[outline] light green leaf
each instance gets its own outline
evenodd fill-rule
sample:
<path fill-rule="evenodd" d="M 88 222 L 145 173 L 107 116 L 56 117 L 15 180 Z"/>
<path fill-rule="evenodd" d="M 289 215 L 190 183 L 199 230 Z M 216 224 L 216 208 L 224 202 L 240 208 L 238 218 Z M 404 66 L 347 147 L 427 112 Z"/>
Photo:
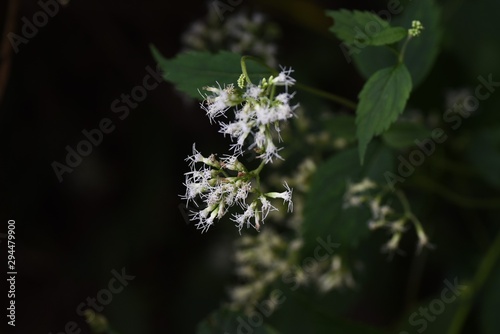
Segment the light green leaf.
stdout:
<path fill-rule="evenodd" d="M 397 149 L 401 149 L 411 147 L 415 145 L 415 140 L 417 139 L 421 140 L 421 139 L 430 137 L 431 134 L 429 129 L 425 128 L 423 125 L 410 122 L 407 121 L 403 122 L 398 122 L 393 124 L 387 131 L 382 134 L 382 138 L 385 143 L 390 147 Z"/>
<path fill-rule="evenodd" d="M 412 78 L 413 84 L 416 87 L 423 81 L 432 67 L 438 54 L 441 41 L 442 31 L 440 24 L 440 20 L 441 10 L 434 0 L 421 0 L 403 3 L 403 12 L 400 16 L 394 17 L 391 21 L 392 25 L 410 28 L 412 20 L 420 20 L 425 28 L 421 34 L 410 41 L 406 49 L 404 62 L 407 66 Z M 395 53 L 388 48 L 383 48 L 371 46 L 363 48 L 357 48 L 352 51 L 354 61 L 358 69 L 365 78 L 369 78 L 374 73 L 382 68 L 394 65 L 397 60 Z M 400 48 L 403 41 L 399 45 Z"/>
<path fill-rule="evenodd" d="M 398 117 L 403 111 L 410 94 L 412 87 L 411 76 L 403 63 L 396 66 L 383 69 L 377 72 L 368 79 L 359 95 L 359 103 L 356 112 L 357 135 L 359 142 L 359 154 L 361 162 L 363 162 L 365 151 L 368 144 L 374 136 L 380 134 L 388 128 Z"/>
<path fill-rule="evenodd" d="M 374 46 L 379 46 L 391 44 L 400 41 L 407 36 L 407 29 L 400 27 L 391 27 L 386 29 L 385 29 L 376 34 L 372 35 L 372 40 L 370 44 Z"/>
<path fill-rule="evenodd" d="M 221 52 L 217 54 L 213 54 L 206 52 L 192 52 L 182 53 L 171 59 L 164 58 L 154 46 L 151 46 L 151 51 L 155 59 L 164 73 L 164 79 L 174 84 L 178 90 L 182 91 L 195 98 L 201 99 L 200 91 L 203 87 L 210 86 L 220 85 L 221 87 L 236 82 L 241 74 L 240 55 L 228 52 Z M 267 78 L 272 74 L 266 67 L 250 60 L 247 64 L 247 70 L 251 80 L 257 82 L 263 78 Z"/>
<path fill-rule="evenodd" d="M 394 169 L 394 155 L 389 149 L 379 144 L 369 146 L 366 158 L 366 163 L 361 167 L 357 152 L 355 148 L 338 153 L 320 167 L 312 178 L 310 190 L 307 197 L 304 210 L 304 221 L 301 228 L 304 239 L 303 253 L 307 256 L 311 255 L 318 243 L 317 237 L 326 238 L 330 235 L 332 242 L 341 244 L 340 248 L 345 249 L 357 246 L 361 239 L 368 235 L 369 231 L 367 223 L 370 217 L 369 209 L 361 207 L 344 209 L 343 204 L 347 182 L 358 182 L 367 177 L 376 182 L 383 183 L 385 179 L 384 173 Z"/>
<path fill-rule="evenodd" d="M 349 45 L 360 45 L 364 46 L 369 45 L 382 45 L 391 44 L 399 41 L 407 36 L 407 30 L 401 27 L 392 27 L 389 23 L 378 16 L 370 12 L 352 11 L 343 9 L 336 11 L 327 11 L 326 14 L 334 19 L 334 24 L 330 29 L 337 37 Z"/>

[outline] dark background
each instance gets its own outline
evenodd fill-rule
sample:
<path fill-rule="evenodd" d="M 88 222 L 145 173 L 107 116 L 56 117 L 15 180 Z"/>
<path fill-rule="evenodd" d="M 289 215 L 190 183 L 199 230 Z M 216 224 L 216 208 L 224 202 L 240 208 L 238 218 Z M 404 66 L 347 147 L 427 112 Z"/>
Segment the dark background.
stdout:
<path fill-rule="evenodd" d="M 197 323 L 224 301 L 226 284 L 231 278 L 231 241 L 240 236 L 231 224 L 216 226 L 203 236 L 191 225 L 187 225 L 180 210 L 183 174 L 188 169 L 183 159 L 190 153 L 193 141 L 208 150 L 213 150 L 213 142 L 224 142 L 193 101 L 178 94 L 170 84 L 162 83 L 122 121 L 111 110 L 111 102 L 143 82 L 147 66 L 156 67 L 148 46 L 153 43 L 165 57 L 173 57 L 181 48 L 180 36 L 193 21 L 206 15 L 207 5 L 202 1 L 75 1 L 65 6 L 25 44 L 19 44 L 19 53 L 11 55 L 10 75 L 0 111 L 1 171 L 1 231 L 5 232 L 8 218 L 16 221 L 17 298 L 17 333 L 62 333 L 67 322 L 75 320 L 84 333 L 90 332 L 84 319 L 76 314 L 77 306 L 107 287 L 113 269 L 119 271 L 125 266 L 127 273 L 136 277 L 102 312 L 118 333 L 193 333 Z M 59 183 L 51 165 L 54 161 L 65 163 L 67 144 L 74 149 L 84 137 L 82 131 L 96 129 L 103 118 L 110 118 L 117 127 L 71 172 L 63 174 L 63 182 Z M 41 8 L 35 1 L 19 1 L 19 11 L 14 19 L 16 35 L 22 35 L 23 16 L 30 21 Z M 3 28 L 7 14 L 8 1 L 2 1 L 0 11 Z"/>
<path fill-rule="evenodd" d="M 73 0 L 24 44 L 19 45 L 19 53 L 11 55 L 8 82 L 0 107 L 0 210 L 1 232 L 5 232 L 8 218 L 16 220 L 17 304 L 17 333 L 60 333 L 68 321 L 76 321 L 83 334 L 90 332 L 84 319 L 75 313 L 78 305 L 108 286 L 112 270 L 124 269 L 136 278 L 104 308 L 103 313 L 118 333 L 193 333 L 197 323 L 226 299 L 226 285 L 234 281 L 231 269 L 231 242 L 240 236 L 232 225 L 219 223 L 204 236 L 184 221 L 179 194 L 183 193 L 183 174 L 187 169 L 184 159 L 195 141 L 202 151 L 215 151 L 214 147 L 226 143 L 192 100 L 177 93 L 169 83 L 162 83 L 122 121 L 111 110 L 111 102 L 143 82 L 147 66 L 156 67 L 148 46 L 153 43 L 165 57 L 173 57 L 181 48 L 180 36 L 191 22 L 205 15 L 207 7 L 204 1 L 152 1 L 124 0 L 119 2 Z M 363 82 L 351 65 L 345 63 L 334 39 L 326 30 L 330 23 L 323 15 L 315 20 L 285 6 L 283 1 L 245 1 L 243 5 L 261 9 L 282 26 L 283 32 L 278 60 L 293 67 L 298 62 L 306 63 L 309 79 L 354 100 Z M 74 148 L 84 137 L 81 131 L 95 129 L 103 118 L 110 118 L 116 126 L 81 164 L 59 182 L 51 165 L 55 161 L 65 163 L 67 145 Z M 342 7 L 372 9 L 376 6 L 370 1 L 309 1 L 321 8 L 337 9 Z M 30 20 L 41 7 L 34 1 L 19 1 L 15 32 L 20 35 L 23 16 Z M 475 83 L 475 74 L 495 61 L 489 58 L 481 63 L 477 62 L 450 79 Z M 458 66 L 469 54 L 453 38 L 445 40 L 450 50 L 459 52 L 450 66 Z M 1 28 L 5 25 L 8 1 L 2 1 L 0 7 Z M 323 52 L 314 54 L 315 61 L 312 65 L 307 50 L 312 45 Z M 331 68 L 325 69 L 318 66 L 331 56 Z M 335 67 L 335 76 L 323 75 Z M 467 31 L 460 38 L 467 38 Z"/>

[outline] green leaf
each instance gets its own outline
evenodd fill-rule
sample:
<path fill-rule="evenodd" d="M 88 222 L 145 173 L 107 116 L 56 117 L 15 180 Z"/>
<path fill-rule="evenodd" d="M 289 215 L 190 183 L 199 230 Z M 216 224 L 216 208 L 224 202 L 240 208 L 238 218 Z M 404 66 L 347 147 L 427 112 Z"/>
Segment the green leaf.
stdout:
<path fill-rule="evenodd" d="M 281 333 L 293 334 L 300 333 L 357 334 L 388 334 L 382 330 L 365 324 L 360 321 L 349 319 L 344 314 L 332 309 L 332 305 L 337 306 L 346 295 L 351 297 L 361 289 L 346 289 L 339 293 L 338 290 L 327 294 L 321 294 L 320 298 L 314 298 L 318 293 L 312 289 L 304 291 L 300 290 L 292 291 L 289 287 L 285 286 L 280 289 L 284 292 L 285 300 L 271 317 L 270 321 L 279 329 Z M 335 293 L 335 301 L 328 306 L 324 304 L 325 300 L 332 297 Z"/>
<path fill-rule="evenodd" d="M 401 27 L 391 27 L 388 22 L 382 19 L 378 16 L 370 12 L 352 11 L 342 9 L 338 11 L 327 11 L 326 14 L 334 19 L 334 24 L 330 29 L 336 36 L 348 45 L 356 47 L 370 45 L 377 45 L 377 46 L 395 43 L 407 36 L 407 30 Z"/>
<path fill-rule="evenodd" d="M 366 163 L 361 167 L 358 157 L 358 151 L 354 148 L 338 153 L 318 168 L 312 179 L 310 190 L 306 199 L 304 211 L 304 221 L 301 228 L 304 239 L 303 251 L 305 256 L 310 256 L 313 252 L 318 243 L 317 238 L 320 237 L 324 239 L 330 236 L 332 242 L 341 244 L 340 248 L 356 247 L 361 239 L 370 234 L 367 223 L 370 217 L 370 211 L 364 207 L 344 209 L 343 204 L 347 182 L 358 182 L 367 177 L 376 182 L 383 183 L 385 179 L 385 172 L 394 170 L 394 155 L 389 149 L 379 144 L 372 144 L 367 151 Z"/>
<path fill-rule="evenodd" d="M 401 149 L 411 147 L 415 145 L 415 140 L 418 139 L 428 138 L 431 134 L 429 129 L 425 128 L 423 125 L 410 122 L 406 121 L 404 122 L 398 122 L 393 124 L 387 131 L 382 134 L 382 139 L 389 147 L 397 149 Z"/>
<path fill-rule="evenodd" d="M 392 25 L 410 28 L 412 20 L 420 20 L 425 27 L 420 36 L 413 38 L 409 43 L 406 49 L 404 62 L 407 66 L 412 78 L 413 84 L 416 87 L 423 81 L 432 67 L 438 54 L 441 41 L 442 31 L 440 24 L 440 19 L 441 11 L 434 0 L 421 0 L 403 4 L 403 13 L 390 21 Z M 382 68 L 394 65 L 397 60 L 396 54 L 388 48 L 383 48 L 371 46 L 363 48 L 353 48 L 351 51 L 355 63 L 358 69 L 365 78 L 369 78 L 374 73 Z M 403 41 L 399 45 L 400 48 Z"/>
<path fill-rule="evenodd" d="M 257 325 L 243 313 L 235 312 L 224 308 L 216 311 L 211 314 L 203 321 L 198 325 L 197 334 L 225 334 L 240 333 L 243 329 L 246 333 L 263 334 L 278 334 L 280 333 L 268 325 L 261 322 Z"/>
<path fill-rule="evenodd" d="M 361 162 L 363 162 L 365 151 L 368 144 L 374 136 L 380 134 L 388 128 L 397 118 L 403 111 L 410 94 L 412 86 L 411 77 L 404 63 L 397 66 L 383 69 L 377 72 L 368 79 L 359 95 L 359 103 L 356 112 L 357 135 L 359 142 L 359 154 Z"/>
<path fill-rule="evenodd" d="M 494 127 L 481 129 L 473 139 L 469 151 L 468 149 L 467 157 L 470 163 L 477 171 L 482 178 L 487 182 L 496 187 L 500 187 L 500 127 L 495 125 Z"/>
<path fill-rule="evenodd" d="M 182 53 L 171 59 L 164 58 L 154 46 L 151 46 L 151 51 L 155 59 L 164 73 L 164 79 L 174 84 L 177 89 L 188 94 L 192 97 L 200 99 L 201 97 L 200 92 L 203 87 L 219 85 L 222 87 L 229 84 L 236 83 L 241 74 L 240 55 L 228 52 L 221 52 L 217 54 L 213 54 L 206 52 L 192 52 Z M 262 65 L 255 62 L 249 61 L 247 64 L 247 70 L 251 80 L 258 81 L 271 75 L 271 71 Z"/>
<path fill-rule="evenodd" d="M 429 298 L 420 302 L 412 307 L 402 319 L 395 333 L 404 334 L 416 333 L 437 334 L 447 333 L 453 321 L 455 315 L 460 305 L 460 295 L 457 296 L 447 291 L 446 297 L 452 300 L 451 302 L 446 302 L 442 297 L 443 290 L 446 289 L 446 285 L 443 283 L 441 292 L 435 295 L 434 298 Z M 427 310 L 427 312 L 423 314 L 422 310 Z M 453 278 L 447 281 L 453 282 Z M 437 309 L 436 313 L 432 312 Z M 428 320 L 432 318 L 432 322 Z"/>
<path fill-rule="evenodd" d="M 488 279 L 489 283 L 485 286 L 485 290 L 481 304 L 480 315 L 480 320 L 482 329 L 481 333 L 488 334 L 495 334 L 500 333 L 500 323 L 498 320 L 498 310 L 500 306 L 500 285 L 497 283 L 500 282 L 500 266 L 497 265 L 496 269 L 491 273 L 491 277 Z"/>
<path fill-rule="evenodd" d="M 325 123 L 325 127 L 334 139 L 341 138 L 345 139 L 348 142 L 352 142 L 356 140 L 356 130 L 355 117 L 352 115 L 336 115 Z"/>

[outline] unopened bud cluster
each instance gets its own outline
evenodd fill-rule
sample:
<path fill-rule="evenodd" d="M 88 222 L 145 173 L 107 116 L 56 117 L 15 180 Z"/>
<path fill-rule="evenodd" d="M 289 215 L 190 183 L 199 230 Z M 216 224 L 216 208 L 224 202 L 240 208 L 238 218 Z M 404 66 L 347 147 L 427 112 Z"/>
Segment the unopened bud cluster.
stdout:
<path fill-rule="evenodd" d="M 424 28 L 421 22 L 417 20 L 413 20 L 412 23 L 412 29 L 411 27 L 408 31 L 408 34 L 412 37 L 416 37 L 420 35 L 421 32 Z"/>

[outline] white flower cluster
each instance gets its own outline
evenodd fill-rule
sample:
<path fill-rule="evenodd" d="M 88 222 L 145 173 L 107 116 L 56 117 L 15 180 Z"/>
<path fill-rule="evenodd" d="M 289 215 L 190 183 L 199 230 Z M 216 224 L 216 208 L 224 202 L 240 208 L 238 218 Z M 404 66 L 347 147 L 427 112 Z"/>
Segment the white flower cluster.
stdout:
<path fill-rule="evenodd" d="M 296 253 L 300 245 L 295 242 L 289 243 L 283 236 L 276 232 L 271 228 L 267 228 L 260 233 L 254 236 L 246 235 L 236 241 L 236 250 L 234 254 L 234 258 L 236 267 L 236 272 L 240 279 L 240 284 L 230 288 L 231 305 L 235 308 L 246 312 L 250 312 L 254 306 L 262 299 L 268 291 L 268 287 L 281 277 L 285 271 L 290 269 L 288 257 Z"/>
<path fill-rule="evenodd" d="M 221 128 L 220 132 L 231 137 L 235 142 L 232 146 L 234 153 L 219 159 L 213 154 L 206 158 L 193 146 L 193 154 L 186 159 L 190 163 L 191 171 L 186 174 L 186 193 L 182 196 L 187 202 L 192 201 L 197 205 L 196 199 L 201 199 L 204 203 L 200 210 L 191 212 L 191 220 L 197 221 L 196 227 L 205 233 L 215 221 L 223 216 L 235 205 L 241 209 L 242 213 L 234 213 L 232 219 L 240 231 L 244 226 L 253 227 L 258 230 L 270 211 L 278 209 L 270 203 L 269 199 L 281 199 L 288 204 L 288 210 L 293 211 L 292 190 L 285 181 L 285 192 L 263 192 L 260 188 L 259 174 L 266 163 L 272 162 L 274 158 L 281 158 L 278 154 L 279 148 L 274 144 L 272 132 L 279 132 L 279 123 L 292 117 L 295 107 L 289 104 L 293 94 L 288 94 L 288 87 L 296 81 L 290 76 L 292 69 L 284 69 L 278 76 L 263 80 L 257 86 L 238 79 L 239 89 L 230 84 L 224 88 L 206 87 L 210 95 L 206 95 L 202 107 L 211 121 L 222 116 L 227 117 L 227 111 L 234 108 L 235 121 L 227 123 L 219 122 Z M 258 152 L 258 157 L 263 160 L 257 169 L 249 171 L 238 159 L 248 141 L 248 148 Z M 284 86 L 286 91 L 275 96 L 277 86 Z M 249 204 L 247 198 L 253 194 L 253 199 Z"/>
<path fill-rule="evenodd" d="M 259 13 L 250 14 L 243 12 L 232 14 L 226 14 L 226 18 L 223 22 L 215 9 L 211 6 L 206 18 L 192 24 L 182 37 L 182 41 L 188 50 L 208 51 L 215 52 L 221 50 L 229 50 L 236 53 L 253 55 L 262 59 L 270 66 L 274 67 L 277 65 L 276 58 L 277 47 L 274 42 L 280 34 L 280 30 L 275 24 L 267 22 L 265 16 Z"/>
<path fill-rule="evenodd" d="M 428 239 L 418 219 L 411 213 L 406 205 L 406 199 L 403 194 L 397 193 L 399 199 L 405 211 L 404 213 L 397 213 L 394 208 L 387 204 L 389 201 L 387 198 L 388 190 L 384 189 L 368 178 L 366 178 L 358 183 L 349 183 L 344 196 L 344 208 L 354 207 L 358 207 L 365 203 L 369 206 L 371 213 L 371 218 L 368 222 L 368 227 L 372 230 L 383 228 L 387 229 L 392 235 L 388 242 L 383 246 L 382 250 L 391 253 L 397 251 L 403 234 L 408 228 L 409 223 L 413 223 L 416 229 L 419 242 L 418 250 L 425 246 L 430 246 Z"/>
<path fill-rule="evenodd" d="M 262 80 L 259 85 L 244 82 L 244 77 L 240 78 L 239 83 L 240 88 L 246 88 L 245 91 L 236 88 L 232 85 L 222 88 L 208 87 L 204 89 L 212 93 L 204 96 L 205 100 L 202 106 L 211 122 L 216 118 L 223 116 L 227 117 L 226 111 L 234 106 L 234 121 L 227 123 L 219 122 L 221 127 L 220 132 L 231 137 L 235 143 L 231 146 L 236 156 L 241 155 L 244 150 L 245 141 L 252 141 L 248 147 L 261 155 L 257 156 L 269 164 L 275 158 L 281 158 L 278 153 L 280 149 L 273 143 L 272 126 L 279 136 L 280 129 L 279 125 L 280 121 L 284 121 L 294 116 L 294 111 L 299 105 L 289 105 L 294 94 L 288 93 L 288 87 L 293 85 L 296 81 L 289 75 L 294 71 L 290 69 L 283 69 L 278 76 Z M 285 86 L 285 91 L 275 96 L 276 86 Z"/>

